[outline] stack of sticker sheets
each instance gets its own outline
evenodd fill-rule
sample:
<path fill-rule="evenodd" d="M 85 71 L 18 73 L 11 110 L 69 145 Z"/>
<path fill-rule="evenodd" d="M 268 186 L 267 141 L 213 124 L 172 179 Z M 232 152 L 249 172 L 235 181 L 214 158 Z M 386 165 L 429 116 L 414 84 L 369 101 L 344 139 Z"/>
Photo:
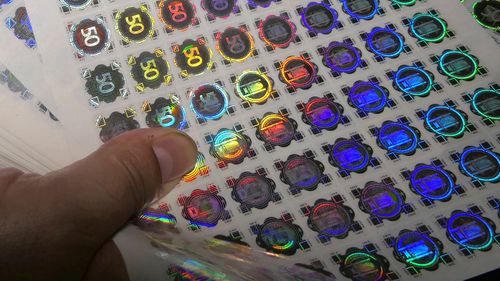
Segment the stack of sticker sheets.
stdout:
<path fill-rule="evenodd" d="M 1 31 L 0 42 L 1 46 L 0 51 L 0 116 L 0 140 L 1 144 L 0 167 L 15 167 L 28 172 L 45 173 L 64 166 L 73 161 L 74 157 L 68 157 L 67 143 L 64 130 L 58 117 L 54 110 L 56 105 L 52 103 L 51 91 L 47 85 L 43 72 L 41 58 L 29 19 L 24 1 L 10 0 L 1 0 L 0 5 Z"/>
<path fill-rule="evenodd" d="M 465 279 L 498 268 L 500 220 L 500 91 L 500 2 L 496 0 L 313 0 L 45 0 L 0 0 L 0 125 L 0 166 L 13 166 L 30 172 L 45 173 L 80 159 L 117 135 L 136 128 L 173 127 L 186 132 L 196 141 L 200 152 L 196 167 L 184 177 L 180 185 L 134 222 L 147 232 L 160 262 L 138 274 L 156 280 L 221 280 L 361 280 Z M 175 245 L 172 233 L 206 244 L 206 248 Z M 183 252 L 175 263 L 168 259 L 170 252 Z M 125 250 L 132 239 L 118 239 Z M 263 264 L 251 260 L 264 252 Z"/>

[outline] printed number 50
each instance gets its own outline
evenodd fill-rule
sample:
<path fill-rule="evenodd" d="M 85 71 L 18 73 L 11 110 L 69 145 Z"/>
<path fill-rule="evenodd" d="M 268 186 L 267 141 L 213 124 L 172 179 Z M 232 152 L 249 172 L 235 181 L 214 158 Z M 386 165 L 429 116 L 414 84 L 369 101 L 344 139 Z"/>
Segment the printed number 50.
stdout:
<path fill-rule="evenodd" d="M 216 10 L 221 11 L 222 11 L 228 8 L 229 6 L 229 2 L 226 0 L 213 0 L 212 3 L 213 6 Z"/>
<path fill-rule="evenodd" d="M 84 40 L 84 44 L 88 47 L 92 47 L 97 46 L 100 42 L 100 38 L 98 35 L 97 29 L 96 26 L 94 26 L 84 29 L 81 29 L 81 35 L 85 38 Z"/>
<path fill-rule="evenodd" d="M 182 2 L 175 2 L 171 4 L 168 7 L 169 10 L 172 15 L 172 19 L 176 22 L 182 22 L 187 19 L 187 14 L 185 10 L 184 6 Z"/>
<path fill-rule="evenodd" d="M 102 94 L 108 94 L 114 91 L 115 87 L 114 83 L 112 81 L 112 77 L 111 73 L 107 72 L 100 75 L 96 76 L 96 81 L 98 85 L 99 88 L 99 92 Z"/>
<path fill-rule="evenodd" d="M 201 56 L 199 56 L 200 54 L 198 47 L 193 47 L 189 49 L 188 49 L 183 52 L 184 55 L 187 59 L 187 64 L 191 67 L 196 67 L 200 66 L 203 62 L 203 60 Z"/>
<path fill-rule="evenodd" d="M 157 66 L 155 60 L 150 60 L 145 63 L 141 63 L 141 68 L 144 72 L 143 74 L 145 79 L 150 80 L 154 80 L 158 78 L 160 74 L 159 69 L 158 71 Z"/>
<path fill-rule="evenodd" d="M 125 18 L 126 22 L 129 26 L 129 32 L 132 34 L 136 35 L 141 33 L 144 31 L 145 27 L 142 21 L 141 15 L 137 14 L 130 17 L 127 17 Z"/>

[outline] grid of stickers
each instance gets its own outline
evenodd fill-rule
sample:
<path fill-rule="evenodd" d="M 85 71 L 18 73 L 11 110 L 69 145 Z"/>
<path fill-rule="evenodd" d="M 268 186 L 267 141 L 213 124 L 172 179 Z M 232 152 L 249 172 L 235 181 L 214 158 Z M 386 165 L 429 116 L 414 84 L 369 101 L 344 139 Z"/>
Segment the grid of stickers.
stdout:
<path fill-rule="evenodd" d="M 305 28 L 311 37 L 329 33 L 339 26 L 338 12 L 325 2 L 311 2 L 300 10 L 302 27 L 297 27 L 286 15 L 270 15 L 258 22 L 258 36 L 270 50 L 284 49 L 297 40 L 296 28 Z M 397 220 L 403 212 L 409 212 L 404 193 L 389 181 L 369 182 L 355 193 L 360 209 L 376 221 Z M 392 241 L 395 258 L 417 269 L 436 269 L 443 251 L 443 243 L 424 230 L 402 230 Z M 307 224 L 321 239 L 344 238 L 353 229 L 354 211 L 340 201 L 321 199 L 302 210 L 308 218 Z M 466 212 L 454 212 L 446 221 L 447 235 L 452 242 L 470 250 L 489 250 L 496 236 L 494 223 L 483 216 Z M 448 201 L 457 189 L 456 176 L 439 164 L 417 164 L 406 176 L 412 192 L 429 201 Z M 157 49 L 130 56 L 127 61 L 138 93 L 156 89 L 175 80 L 164 50 Z M 91 105 L 97 107 L 102 103 L 111 103 L 128 94 L 120 64 L 114 62 L 108 65 L 101 64 L 82 72 Z M 302 245 L 304 231 L 290 219 L 271 217 L 253 228 L 259 246 L 276 253 L 293 255 Z M 282 181 L 290 187 L 290 192 L 312 191 L 325 181 L 324 164 L 307 154 L 291 156 L 276 164 Z M 270 202 L 278 200 L 275 182 L 263 173 L 242 173 L 227 184 L 232 187 L 231 198 L 241 204 L 242 210 L 266 208 Z M 226 199 L 210 189 L 193 191 L 183 202 L 183 216 L 194 228 L 213 227 L 227 216 Z M 376 162 L 371 147 L 363 143 L 361 138 L 339 138 L 323 149 L 329 153 L 329 164 L 343 173 L 362 173 Z M 198 76 L 214 68 L 213 52 L 206 38 L 188 39 L 172 46 L 173 62 L 179 69 L 181 79 Z M 79 57 L 96 56 L 112 48 L 108 24 L 103 17 L 83 20 L 70 26 L 71 44 Z M 376 137 L 378 146 L 395 157 L 414 154 L 418 148 L 423 148 L 420 132 L 403 120 L 385 122 L 371 131 Z M 156 36 L 155 21 L 147 4 L 115 12 L 115 28 L 123 45 L 139 43 Z M 202 85 L 188 92 L 190 109 L 200 123 L 220 119 L 228 112 L 230 95 L 223 85 L 215 83 Z M 500 157 L 487 146 L 465 148 L 457 157 L 460 172 L 478 182 L 497 183 L 500 179 Z M 433 58 L 439 73 L 453 84 L 471 80 L 485 73 L 478 60 L 464 48 L 444 51 Z M 387 259 L 367 249 L 353 248 L 335 258 L 341 266 L 341 272 L 348 277 L 363 276 L 369 279 L 387 277 L 390 272 Z M 270 148 L 285 147 L 298 138 L 297 122 L 284 112 L 267 114 L 254 120 L 257 138 Z M 425 129 L 443 138 L 461 138 L 467 130 L 467 114 L 451 105 L 431 105 L 422 115 Z M 241 163 L 252 154 L 251 139 L 239 130 L 223 129 L 210 137 L 210 154 L 223 165 Z M 335 130 L 343 121 L 343 107 L 330 97 L 313 97 L 299 106 L 303 122 L 317 132 Z M 256 54 L 255 39 L 245 25 L 226 29 L 217 33 L 215 49 L 226 63 L 241 63 Z M 410 99 L 428 96 L 435 89 L 434 74 L 420 65 L 402 65 L 390 75 L 394 89 Z M 348 41 L 333 41 L 321 49 L 323 67 L 335 76 L 352 73 L 365 66 L 361 50 Z M 348 103 L 360 114 L 378 114 L 391 105 L 389 90 L 374 81 L 358 81 L 347 89 Z M 261 69 L 245 71 L 231 78 L 235 86 L 235 95 L 246 104 L 261 105 L 274 95 L 274 81 Z M 292 92 L 298 89 L 308 89 L 319 80 L 319 67 L 305 54 L 289 57 L 278 64 L 279 79 Z M 379 61 L 394 59 L 406 51 L 405 37 L 392 26 L 375 27 L 362 35 L 366 49 Z M 184 130 L 188 125 L 186 112 L 175 95 L 169 98 L 160 98 L 143 106 L 148 127 L 173 127 Z M 404 20 L 410 36 L 425 46 L 439 43 L 451 36 L 446 21 L 434 10 Z M 188 0 L 163 0 L 158 2 L 158 13 L 167 33 L 176 30 L 185 31 L 191 26 L 200 24 L 195 6 Z M 498 84 L 487 88 L 478 88 L 469 98 L 471 112 L 493 122 L 500 119 Z M 100 138 L 104 142 L 121 133 L 139 127 L 132 110 L 99 118 Z M 354 21 L 368 20 L 376 16 L 380 9 L 376 0 L 354 1 L 342 0 L 343 10 Z M 226 18 L 241 11 L 235 0 L 203 0 L 201 6 L 210 19 Z M 175 224 L 176 218 L 159 210 L 152 210 L 142 217 L 154 221 L 161 218 Z M 204 171 L 204 156 L 200 154 L 197 167 L 183 179 L 190 182 Z M 77 1 L 61 0 L 66 9 L 81 9 L 93 3 L 89 0 Z M 249 1 L 250 8 L 267 7 L 275 1 L 254 1 Z M 412 6 L 417 0 L 397 0 L 393 5 Z M 475 18 L 489 29 L 493 24 L 485 17 Z"/>

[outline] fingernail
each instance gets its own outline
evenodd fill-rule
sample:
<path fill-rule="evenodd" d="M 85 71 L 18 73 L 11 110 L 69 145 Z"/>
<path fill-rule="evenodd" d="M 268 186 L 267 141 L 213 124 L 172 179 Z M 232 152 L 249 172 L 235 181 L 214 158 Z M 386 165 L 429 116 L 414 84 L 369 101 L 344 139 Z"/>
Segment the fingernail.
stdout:
<path fill-rule="evenodd" d="M 160 167 L 162 179 L 162 183 L 166 183 L 179 178 L 193 169 L 196 162 L 197 153 L 197 147 L 193 140 L 188 136 L 180 132 L 174 132 L 160 138 L 153 143 L 152 147 Z"/>

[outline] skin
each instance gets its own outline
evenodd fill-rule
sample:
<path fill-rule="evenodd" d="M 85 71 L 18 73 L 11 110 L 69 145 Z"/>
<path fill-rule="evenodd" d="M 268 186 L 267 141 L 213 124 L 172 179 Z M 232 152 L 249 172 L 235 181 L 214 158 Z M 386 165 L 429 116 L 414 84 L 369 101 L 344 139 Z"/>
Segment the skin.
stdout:
<path fill-rule="evenodd" d="M 12 168 L 0 170 L 0 280 L 27 280 L 31 281 L 48 280 L 52 281 L 93 280 L 129 280 L 125 265 L 119 250 L 111 239 L 128 221 L 156 197 L 167 194 L 179 181 L 182 175 L 194 166 L 197 154 L 196 145 L 189 137 L 173 129 L 141 129 L 123 134 L 111 140 L 89 156 L 65 168 L 45 175 L 27 174 Z M 174 154 L 165 156 L 158 148 L 173 147 Z"/>

